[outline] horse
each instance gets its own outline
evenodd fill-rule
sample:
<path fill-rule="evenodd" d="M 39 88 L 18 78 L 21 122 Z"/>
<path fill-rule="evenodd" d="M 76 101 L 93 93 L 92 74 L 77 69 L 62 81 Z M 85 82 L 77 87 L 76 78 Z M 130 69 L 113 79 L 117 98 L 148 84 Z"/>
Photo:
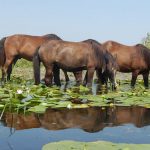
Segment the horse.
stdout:
<path fill-rule="evenodd" d="M 73 72 L 77 72 L 82 70 L 86 70 L 88 71 L 87 76 L 87 86 L 91 86 L 92 81 L 94 72 L 96 70 L 97 70 L 99 74 L 101 71 L 106 69 L 106 63 L 105 61 L 103 52 L 96 44 L 94 45 L 88 43 L 82 42 L 70 42 L 66 41 L 50 40 L 52 41 L 48 41 L 41 45 L 34 57 L 33 62 L 34 66 L 34 70 L 35 84 L 39 84 L 40 82 L 40 76 L 39 78 L 40 69 L 39 65 L 40 61 L 43 63 L 46 69 L 45 79 L 45 83 L 47 86 L 51 85 L 52 81 L 53 71 L 53 67 L 56 66 L 64 70 Z"/>
<path fill-rule="evenodd" d="M 34 67 L 34 71 L 35 83 L 39 84 L 40 81 L 39 74 L 40 71 L 39 62 L 42 61 L 46 69 L 45 79 L 45 83 L 47 86 L 51 85 L 51 80 L 53 75 L 52 70 L 53 72 L 53 66 L 57 66 L 57 67 L 67 71 L 76 72 L 82 71 L 83 70 L 87 70 L 87 81 L 86 85 L 91 87 L 94 72 L 96 69 L 98 74 L 101 74 L 103 69 L 104 71 L 107 69 L 106 66 L 107 65 L 103 51 L 97 44 L 92 44 L 96 42 L 94 39 L 92 43 L 81 42 L 77 42 L 59 41 L 53 40 L 47 42 L 42 45 L 41 45 L 39 49 L 37 49 L 37 52 L 33 60 Z M 115 80 L 112 80 L 112 84 L 114 85 Z M 113 73 L 113 78 L 115 77 Z"/>
<path fill-rule="evenodd" d="M 102 84 L 106 84 L 106 88 L 107 86 L 108 78 L 111 82 L 112 84 L 113 82 L 112 86 L 112 90 L 116 89 L 117 85 L 116 80 L 116 71 L 118 68 L 118 64 L 117 64 L 115 59 L 112 55 L 112 54 L 107 51 L 102 45 L 102 44 L 92 39 L 88 39 L 88 40 L 81 41 L 84 42 L 89 43 L 93 45 L 95 44 L 102 50 L 103 50 L 105 60 L 106 64 L 106 70 L 102 72 L 104 73 L 98 72 L 100 73 L 96 72 L 97 73 L 97 77 L 98 77 L 101 83 Z M 84 81 L 84 85 L 86 83 L 87 77 L 87 73 L 86 73 Z"/>
<path fill-rule="evenodd" d="M 3 38 L 0 42 L 0 57 L 1 57 L 0 61 L 0 65 L 2 68 L 2 80 L 3 82 L 7 71 L 7 79 L 10 80 L 10 76 L 12 71 L 12 64 L 14 64 L 15 65 L 18 59 L 23 58 L 29 61 L 32 61 L 34 54 L 36 51 L 37 47 L 38 47 L 42 44 L 48 40 L 52 40 L 53 39 L 58 40 L 62 40 L 61 38 L 54 34 L 49 34 L 42 36 L 35 36 L 19 34 L 17 34 Z M 66 72 L 64 72 L 65 74 L 66 80 L 70 80 L 69 79 Z"/>
<path fill-rule="evenodd" d="M 150 67 L 150 49 L 141 44 L 137 44 L 133 46 L 128 46 L 118 43 L 114 41 L 107 41 L 102 44 L 104 48 L 106 48 L 112 55 L 116 57 L 116 59 L 118 66 L 118 71 L 120 72 L 127 73 L 132 72 L 131 86 L 132 88 L 135 87 L 136 80 L 138 75 L 141 74 L 143 75 L 144 85 L 147 89 L 149 87 L 148 83 L 148 79 Z"/>

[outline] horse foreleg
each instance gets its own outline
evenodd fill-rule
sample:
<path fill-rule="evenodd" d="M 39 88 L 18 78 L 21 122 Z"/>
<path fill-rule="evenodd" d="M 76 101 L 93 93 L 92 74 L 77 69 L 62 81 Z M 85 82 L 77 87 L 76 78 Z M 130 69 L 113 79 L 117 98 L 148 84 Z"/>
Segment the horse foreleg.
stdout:
<path fill-rule="evenodd" d="M 77 71 L 79 72 L 73 72 L 74 75 L 78 86 L 79 85 L 82 83 L 82 71 Z"/>
<path fill-rule="evenodd" d="M 143 73 L 143 77 L 144 83 L 145 88 L 148 88 L 149 87 L 148 83 L 149 71 L 145 73 Z"/>
<path fill-rule="evenodd" d="M 132 72 L 131 87 L 134 88 L 138 74 L 139 74 L 139 71 L 136 70 Z"/>
<path fill-rule="evenodd" d="M 49 67 L 46 67 L 45 79 L 45 83 L 47 87 L 48 86 L 52 85 L 53 71 L 52 73 L 53 67 L 51 66 L 47 66 Z"/>
<path fill-rule="evenodd" d="M 90 68 L 88 69 L 87 78 L 87 87 L 91 86 L 92 84 L 92 82 L 94 74 L 95 68 Z"/>

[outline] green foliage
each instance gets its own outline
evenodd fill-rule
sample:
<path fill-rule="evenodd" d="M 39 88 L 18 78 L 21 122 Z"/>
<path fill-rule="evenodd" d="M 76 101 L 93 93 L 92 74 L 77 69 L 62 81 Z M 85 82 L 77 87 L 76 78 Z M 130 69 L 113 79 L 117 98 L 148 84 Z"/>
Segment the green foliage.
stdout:
<path fill-rule="evenodd" d="M 143 39 L 142 44 L 149 48 L 150 48 L 150 33 L 147 33 L 147 34 L 146 38 Z"/>
<path fill-rule="evenodd" d="M 88 142 L 83 142 L 67 141 L 59 141 L 61 142 L 56 142 L 47 144 L 43 146 L 42 150 L 51 150 L 49 149 L 56 150 L 149 150 L 150 148 L 150 144 L 120 144 L 109 142 L 104 141 Z"/>
<path fill-rule="evenodd" d="M 46 86 L 42 84 L 38 86 L 33 84 L 33 80 L 29 80 L 27 81 L 23 79 L 18 77 L 19 78 L 13 78 L 13 80 L 12 81 L 7 83 L 3 88 L 0 88 L 0 108 L 1 112 L 2 112 L 6 111 L 11 109 L 10 108 L 15 111 L 24 110 L 27 112 L 30 111 L 38 113 L 44 113 L 47 107 L 56 108 L 66 108 L 70 109 L 77 108 L 84 108 L 94 106 L 104 107 L 127 106 L 141 106 L 145 107 L 150 108 L 150 90 L 145 89 L 141 84 L 141 80 L 139 80 L 137 86 L 136 84 L 136 88 L 132 90 L 125 87 L 128 87 L 128 81 L 124 80 L 118 90 L 114 92 L 110 91 L 106 94 L 104 94 L 92 95 L 90 89 L 86 88 L 87 87 L 79 86 L 80 87 L 73 86 L 65 90 L 61 90 L 60 88 L 55 86 L 51 87 L 46 87 Z"/>

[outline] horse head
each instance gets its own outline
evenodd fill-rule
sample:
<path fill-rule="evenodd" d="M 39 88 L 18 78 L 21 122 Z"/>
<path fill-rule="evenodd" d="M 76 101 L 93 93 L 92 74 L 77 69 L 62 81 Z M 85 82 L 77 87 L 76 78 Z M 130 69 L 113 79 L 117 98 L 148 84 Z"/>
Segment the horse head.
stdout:
<path fill-rule="evenodd" d="M 118 69 L 118 65 L 116 61 L 116 57 L 113 57 L 107 50 L 105 53 L 106 68 L 106 70 L 104 72 L 105 75 L 108 76 L 108 77 L 112 84 L 112 89 L 115 89 L 117 87 L 116 78 L 116 74 Z"/>

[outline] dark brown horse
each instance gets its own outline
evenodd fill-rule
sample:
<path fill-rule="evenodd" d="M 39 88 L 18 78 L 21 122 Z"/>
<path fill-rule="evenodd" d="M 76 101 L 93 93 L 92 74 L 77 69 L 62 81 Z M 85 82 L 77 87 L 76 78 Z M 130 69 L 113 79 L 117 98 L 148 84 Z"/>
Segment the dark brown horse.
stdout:
<path fill-rule="evenodd" d="M 150 67 L 150 50 L 143 45 L 139 44 L 138 44 L 134 46 L 129 46 L 123 45 L 119 43 L 112 41 L 108 41 L 104 43 L 103 44 L 104 48 L 106 48 L 112 55 L 116 57 L 116 62 L 117 60 L 118 66 L 119 66 L 118 71 L 126 73 L 131 72 L 132 72 L 131 86 L 134 87 L 138 75 L 141 74 L 143 75 L 144 83 L 145 87 L 148 87 L 148 79 Z"/>
<path fill-rule="evenodd" d="M 106 69 L 106 64 L 103 52 L 96 44 L 94 45 L 88 43 L 82 42 L 69 42 L 65 41 L 51 40 L 52 41 L 48 41 L 42 45 L 41 46 L 37 51 L 37 53 L 34 57 L 33 62 L 34 60 L 34 66 L 35 84 L 39 84 L 40 81 L 39 74 L 40 71 L 39 62 L 42 61 L 46 69 L 45 80 L 46 85 L 51 85 L 53 73 L 53 67 L 56 66 L 64 70 L 74 72 L 80 71 L 84 69 L 88 71 L 87 76 L 87 86 L 91 85 L 92 79 L 93 79 L 93 75 L 95 70 L 99 73 Z"/>
<path fill-rule="evenodd" d="M 102 84 L 106 84 L 107 87 L 108 78 L 111 82 L 111 83 L 115 83 L 113 84 L 112 85 L 112 89 L 116 88 L 116 80 L 114 79 L 116 79 L 115 75 L 116 77 L 116 72 L 118 68 L 118 64 L 117 64 L 115 59 L 112 55 L 112 54 L 107 51 L 102 45 L 102 44 L 92 39 L 89 39 L 82 42 L 93 44 L 91 45 L 96 45 L 98 47 L 102 50 L 103 50 L 105 62 L 106 62 L 106 70 L 102 72 L 98 72 L 100 73 L 97 72 L 97 77 L 98 77 L 101 83 Z M 84 80 L 84 84 L 86 82 L 87 74 L 86 75 Z"/>
<path fill-rule="evenodd" d="M 0 64 L 2 67 L 2 78 L 3 82 L 7 71 L 8 75 L 8 80 L 10 79 L 10 75 L 12 71 L 12 63 L 16 63 L 18 59 L 23 58 L 27 60 L 32 61 L 32 60 L 37 48 L 42 44 L 48 40 L 61 40 L 61 38 L 54 34 L 49 34 L 42 36 L 37 36 L 25 35 L 17 34 L 19 35 L 15 35 L 9 36 L 5 38 L 0 41 L 0 55 L 1 59 L 0 60 Z"/>

